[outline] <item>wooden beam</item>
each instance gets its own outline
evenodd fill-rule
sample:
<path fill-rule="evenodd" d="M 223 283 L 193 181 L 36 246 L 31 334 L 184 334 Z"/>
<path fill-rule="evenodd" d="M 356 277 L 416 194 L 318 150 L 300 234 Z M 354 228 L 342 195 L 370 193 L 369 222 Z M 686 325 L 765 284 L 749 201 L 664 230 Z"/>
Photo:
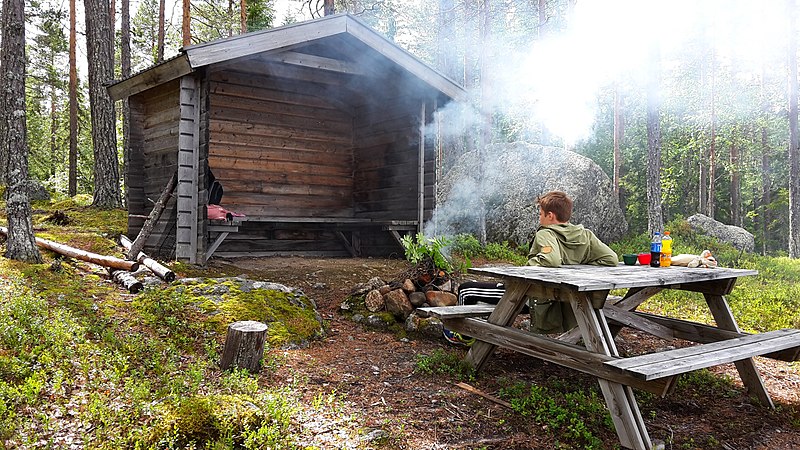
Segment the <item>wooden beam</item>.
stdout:
<path fill-rule="evenodd" d="M 274 61 L 294 65 L 353 75 L 366 75 L 367 73 L 352 62 L 340 60 L 292 51 L 284 51 L 286 52 L 274 53 L 261 58 L 268 61 Z"/>
<path fill-rule="evenodd" d="M 417 205 L 418 211 L 417 219 L 418 223 L 417 233 L 421 233 L 423 229 L 424 213 L 424 189 L 425 185 L 424 180 L 424 171 L 425 133 L 426 102 L 423 99 L 420 108 L 419 125 L 418 123 L 419 131 L 418 160 L 418 201 Z"/>
<path fill-rule="evenodd" d="M 131 96 L 167 82 L 179 78 L 192 72 L 192 68 L 186 55 L 182 55 L 174 59 L 169 60 L 159 65 L 126 79 L 118 81 L 108 86 L 107 89 L 112 100 L 119 100 Z"/>
<path fill-rule="evenodd" d="M 346 16 L 329 16 L 331 17 L 311 21 L 298 23 L 259 32 L 251 33 L 213 42 L 191 46 L 184 49 L 193 68 L 195 68 L 250 55 L 259 51 L 274 50 L 309 42 L 342 33 L 346 31 Z"/>
<path fill-rule="evenodd" d="M 668 387 L 666 381 L 646 382 L 631 376 L 620 375 L 618 371 L 605 366 L 604 362 L 617 360 L 618 358 L 588 351 L 581 347 L 565 343 L 546 336 L 527 332 L 509 327 L 494 325 L 482 319 L 470 318 L 446 319 L 445 325 L 450 329 L 471 336 L 480 336 L 481 341 L 488 345 L 503 347 L 556 364 L 589 374 L 605 380 L 610 380 L 650 392 L 659 395 L 664 395 Z"/>

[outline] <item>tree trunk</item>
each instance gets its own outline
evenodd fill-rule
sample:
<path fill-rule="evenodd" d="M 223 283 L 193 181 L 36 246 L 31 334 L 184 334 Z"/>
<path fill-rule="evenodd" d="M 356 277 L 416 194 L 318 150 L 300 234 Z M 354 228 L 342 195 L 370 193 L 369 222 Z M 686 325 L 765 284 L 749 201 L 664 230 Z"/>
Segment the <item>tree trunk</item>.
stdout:
<path fill-rule="evenodd" d="M 5 137 L 7 136 L 8 116 L 10 110 L 10 106 L 6 100 L 9 95 L 7 91 L 11 88 L 5 81 L 5 67 L 2 62 L 8 58 L 4 37 L 0 37 L 0 185 L 5 185 L 7 182 L 9 155 L 9 142 Z M 5 6 L 6 0 L 3 0 L 2 10 L 0 10 L 0 19 L 2 23 L 0 27 L 0 33 L 4 34 L 8 28 L 8 20 L 10 15 L 5 13 L 6 9 Z"/>
<path fill-rule="evenodd" d="M 128 77 L 131 72 L 131 49 L 130 26 L 130 0 L 121 0 L 121 35 L 120 52 L 121 76 L 123 79 Z M 123 143 L 123 184 L 126 188 L 126 198 L 125 205 L 129 205 L 128 196 L 128 180 L 127 175 L 130 162 L 130 104 L 127 96 L 122 101 L 122 121 Z"/>
<path fill-rule="evenodd" d="M 546 0 L 538 0 L 537 13 L 538 11 L 538 20 L 537 37 L 539 41 L 543 41 L 546 37 L 548 33 L 548 18 L 546 10 L 548 1 Z M 547 128 L 544 120 L 540 120 L 540 141 L 541 145 L 551 145 L 552 136 Z"/>
<path fill-rule="evenodd" d="M 334 0 L 324 0 L 324 15 L 326 16 L 335 14 L 335 7 Z"/>
<path fill-rule="evenodd" d="M 183 47 L 188 47 L 191 43 L 191 30 L 190 25 L 191 21 L 190 16 L 191 4 L 190 0 L 183 0 L 182 3 L 183 6 L 182 11 L 182 43 Z"/>
<path fill-rule="evenodd" d="M 771 184 L 770 175 L 771 171 L 770 158 L 767 129 L 764 124 L 761 129 L 761 145 L 762 153 L 761 157 L 762 176 L 760 218 L 763 240 L 762 245 L 762 253 L 765 257 L 769 250 L 768 242 L 770 237 L 769 228 L 771 217 L 769 206 L 771 202 Z"/>
<path fill-rule="evenodd" d="M 113 41 L 109 24 L 109 2 L 101 0 L 85 0 L 87 39 L 87 47 L 92 130 L 92 135 L 94 150 L 94 206 L 102 208 L 115 208 L 121 206 L 121 197 L 119 183 L 119 166 L 116 143 L 114 104 L 104 85 L 114 78 L 113 65 Z"/>
<path fill-rule="evenodd" d="M 68 165 L 68 195 L 71 197 L 77 195 L 77 164 L 78 142 L 78 130 L 77 79 L 76 40 L 76 0 L 70 0 L 69 9 L 70 30 L 69 34 L 69 138 Z"/>
<path fill-rule="evenodd" d="M 613 143 L 613 183 L 614 195 L 616 196 L 618 203 L 621 203 L 620 189 L 621 167 L 622 161 L 621 148 L 624 137 L 624 100 L 620 92 L 620 85 L 616 83 L 614 91 L 614 120 Z"/>
<path fill-rule="evenodd" d="M 162 279 L 168 282 L 174 281 L 176 277 L 174 272 L 167 267 L 161 264 L 157 261 L 149 257 L 144 252 L 139 252 L 135 260 L 146 267 Z M 124 235 L 120 235 L 120 241 L 122 245 L 126 250 L 130 250 L 133 242 Z"/>
<path fill-rule="evenodd" d="M 762 238 L 762 255 L 766 256 L 769 250 L 769 233 L 770 213 L 769 204 L 771 203 L 770 160 L 770 151 L 768 139 L 768 132 L 766 124 L 766 119 L 762 123 L 760 131 L 761 137 L 761 165 L 762 173 L 761 194 L 759 212 L 760 223 Z M 767 71 L 765 66 L 762 62 L 760 82 L 761 111 L 763 119 L 770 115 L 770 105 L 765 90 L 766 77 Z"/>
<path fill-rule="evenodd" d="M 137 262 L 129 261 L 110 256 L 102 255 L 69 246 L 46 239 L 35 237 L 35 245 L 69 257 L 115 269 L 130 271 L 134 271 L 138 269 L 139 265 Z M 10 237 L 10 230 L 0 226 L 0 233 Z"/>
<path fill-rule="evenodd" d="M 232 367 L 235 367 L 248 370 L 253 373 L 260 372 L 260 362 L 262 357 L 267 334 L 268 326 L 263 323 L 255 321 L 240 321 L 229 325 L 223 352 L 220 363 L 220 369 L 225 370 Z"/>
<path fill-rule="evenodd" d="M 133 242 L 128 250 L 127 258 L 131 260 L 136 259 L 138 255 L 142 250 L 155 225 L 159 219 L 165 207 L 167 202 L 171 196 L 177 182 L 177 172 L 175 172 L 170 179 L 161 194 L 153 209 L 144 224 L 138 235 Z"/>
<path fill-rule="evenodd" d="M 732 141 L 730 149 L 730 162 L 731 172 L 730 191 L 731 213 L 731 222 L 733 225 L 741 227 L 743 223 L 742 216 L 741 189 L 741 179 L 739 163 L 739 149 L 732 135 Z"/>
<path fill-rule="evenodd" d="M 159 0 L 158 30 L 157 39 L 157 50 L 156 63 L 161 63 L 164 59 L 165 33 L 165 0 Z"/>
<path fill-rule="evenodd" d="M 240 33 L 242 34 L 247 33 L 247 5 L 246 0 L 240 0 Z"/>
<path fill-rule="evenodd" d="M 41 256 L 36 246 L 32 223 L 32 213 L 29 200 L 28 187 L 28 151 L 26 121 L 25 84 L 25 27 L 24 0 L 4 0 L 3 4 L 4 26 L 2 36 L 2 48 L 0 62 L 0 69 L 3 73 L 2 79 L 4 84 L 6 115 L 7 120 L 4 132 L 0 139 L 8 143 L 8 152 L 7 193 L 6 209 L 8 225 L 6 258 L 35 263 L 41 263 Z"/>
<path fill-rule="evenodd" d="M 660 52 L 656 44 L 652 44 L 649 56 L 649 64 L 647 88 L 647 130 L 648 142 L 647 193 L 648 215 L 648 231 L 651 236 L 656 231 L 661 232 L 663 228 L 663 218 L 661 206 L 661 186 L 660 182 L 661 160 L 660 106 Z"/>
<path fill-rule="evenodd" d="M 58 125 L 58 120 L 59 118 L 57 110 L 58 100 L 55 87 L 54 86 L 50 88 L 50 133 L 49 137 L 50 163 L 50 169 L 49 173 L 51 177 L 56 176 L 56 168 L 58 161 L 58 147 L 57 143 Z"/>
<path fill-rule="evenodd" d="M 714 54 L 712 51 L 711 58 L 711 76 L 710 121 L 710 140 L 708 156 L 708 184 L 706 206 L 705 214 L 709 217 L 714 218 L 715 214 L 715 189 L 716 167 L 716 140 L 717 128 L 716 105 L 716 83 Z"/>
<path fill-rule="evenodd" d="M 129 272 L 123 270 L 111 269 L 109 272 L 112 279 L 118 284 L 119 284 L 129 291 L 129 292 L 134 294 L 139 292 L 143 288 L 143 284 L 138 280 Z"/>
<path fill-rule="evenodd" d="M 798 132 L 798 84 L 797 51 L 796 0 L 788 0 L 789 34 L 788 57 L 789 78 L 788 83 L 789 109 L 789 130 L 790 134 L 789 157 L 789 242 L 788 251 L 790 258 L 800 258 L 800 181 L 798 177 L 800 173 L 800 136 Z"/>

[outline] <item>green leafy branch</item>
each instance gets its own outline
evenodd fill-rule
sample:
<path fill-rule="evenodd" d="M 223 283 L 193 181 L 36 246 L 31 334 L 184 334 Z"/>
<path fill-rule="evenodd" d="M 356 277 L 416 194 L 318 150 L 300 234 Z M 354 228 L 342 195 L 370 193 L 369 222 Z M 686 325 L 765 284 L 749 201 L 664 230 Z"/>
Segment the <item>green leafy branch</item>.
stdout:
<path fill-rule="evenodd" d="M 452 264 L 446 256 L 443 250 L 450 244 L 450 240 L 444 236 L 440 236 L 432 238 L 425 237 L 423 233 L 417 233 L 415 237 L 407 235 L 402 238 L 401 242 L 405 250 L 406 259 L 413 264 L 418 264 L 429 258 L 437 268 L 451 273 L 454 269 Z"/>

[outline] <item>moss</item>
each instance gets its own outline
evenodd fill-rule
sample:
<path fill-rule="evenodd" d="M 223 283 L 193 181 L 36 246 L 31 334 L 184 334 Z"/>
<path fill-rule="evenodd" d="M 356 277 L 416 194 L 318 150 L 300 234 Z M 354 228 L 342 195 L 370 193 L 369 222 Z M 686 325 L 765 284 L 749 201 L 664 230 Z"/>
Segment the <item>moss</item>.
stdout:
<path fill-rule="evenodd" d="M 170 286 L 167 290 L 181 291 L 196 307 L 206 315 L 205 321 L 223 337 L 229 324 L 237 321 L 252 320 L 268 323 L 267 343 L 273 347 L 282 347 L 288 344 L 302 344 L 322 334 L 322 324 L 313 303 L 308 297 L 296 293 L 264 288 L 250 288 L 254 282 L 236 279 L 200 279 Z"/>
<path fill-rule="evenodd" d="M 194 396 L 161 406 L 159 419 L 153 428 L 148 439 L 148 444 L 157 448 L 291 448 L 290 423 L 293 407 L 286 401 L 273 396 L 254 397 L 238 394 L 240 395 L 220 395 Z"/>

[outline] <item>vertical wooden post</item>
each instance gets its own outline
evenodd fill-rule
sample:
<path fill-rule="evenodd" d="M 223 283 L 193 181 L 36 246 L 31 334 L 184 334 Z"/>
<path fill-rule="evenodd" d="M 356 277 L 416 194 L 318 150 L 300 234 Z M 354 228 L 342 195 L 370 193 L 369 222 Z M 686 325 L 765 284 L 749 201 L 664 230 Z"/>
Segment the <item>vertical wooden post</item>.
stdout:
<path fill-rule="evenodd" d="M 260 372 L 260 362 L 263 355 L 264 345 L 266 338 L 268 326 L 263 323 L 255 321 L 240 321 L 229 325 L 227 333 L 226 340 L 220 364 L 221 370 L 226 370 L 231 367 L 236 367 L 246 369 L 254 373 Z"/>
<path fill-rule="evenodd" d="M 178 164 L 176 252 L 176 259 L 189 262 L 193 264 L 199 261 L 197 253 L 198 245 L 198 182 L 199 160 L 199 112 L 200 108 L 199 93 L 199 84 L 192 74 L 180 78 L 180 110 Z"/>
<path fill-rule="evenodd" d="M 424 211 L 424 171 L 425 163 L 424 159 L 425 141 L 425 127 L 426 105 L 424 100 L 421 105 L 419 129 L 419 140 L 418 183 L 418 220 L 417 229 L 418 233 L 421 233 L 423 229 Z"/>

